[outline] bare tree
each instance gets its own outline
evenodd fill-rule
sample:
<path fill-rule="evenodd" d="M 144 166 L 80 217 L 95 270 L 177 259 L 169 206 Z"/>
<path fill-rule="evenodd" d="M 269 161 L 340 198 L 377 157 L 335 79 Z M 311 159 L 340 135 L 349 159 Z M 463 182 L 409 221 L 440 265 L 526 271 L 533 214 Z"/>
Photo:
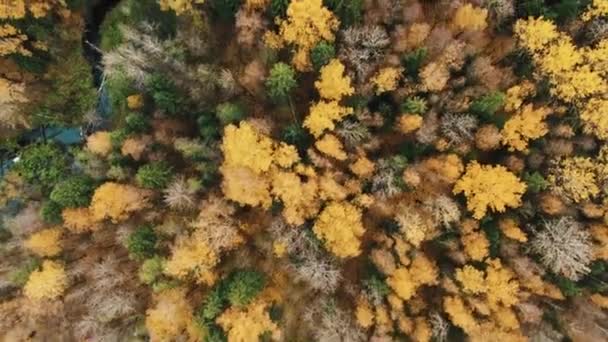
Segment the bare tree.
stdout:
<path fill-rule="evenodd" d="M 592 262 L 592 246 L 589 232 L 583 230 L 582 225 L 571 217 L 562 217 L 560 218 L 542 222 L 542 229 L 536 233 L 530 244 L 530 251 L 541 256 L 541 261 L 545 266 L 553 271 L 573 280 L 578 280 L 584 275 L 590 272 L 588 265 Z"/>

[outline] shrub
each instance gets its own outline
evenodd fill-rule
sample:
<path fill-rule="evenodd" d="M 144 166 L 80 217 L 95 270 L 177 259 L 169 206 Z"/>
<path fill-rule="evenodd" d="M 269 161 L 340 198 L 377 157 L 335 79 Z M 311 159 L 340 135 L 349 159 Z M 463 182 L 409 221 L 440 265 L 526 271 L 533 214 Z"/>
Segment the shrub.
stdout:
<path fill-rule="evenodd" d="M 363 17 L 363 0 L 352 0 L 348 1 L 338 0 L 325 0 L 324 2 L 326 6 L 340 18 L 340 22 L 344 27 L 348 27 L 357 24 L 361 22 Z"/>
<path fill-rule="evenodd" d="M 154 101 L 157 108 L 170 114 L 177 114 L 182 107 L 184 101 L 179 94 L 175 84 L 169 79 L 160 74 L 152 74 L 146 81 L 146 85 Z"/>
<path fill-rule="evenodd" d="M 230 20 L 234 19 L 235 15 L 241 4 L 242 0 L 213 0 L 212 4 L 215 15 L 217 15 L 219 19 L 226 20 Z"/>
<path fill-rule="evenodd" d="M 219 123 L 216 117 L 211 113 L 203 113 L 197 118 L 197 123 L 200 135 L 202 139 L 206 141 L 218 139 L 219 135 Z"/>
<path fill-rule="evenodd" d="M 272 17 L 284 17 L 285 15 L 290 2 L 290 0 L 271 0 L 270 3 L 270 13 Z"/>
<path fill-rule="evenodd" d="M 501 92 L 495 92 L 484 95 L 480 98 L 476 99 L 471 105 L 469 109 L 471 113 L 472 113 L 487 119 L 492 117 L 497 111 L 503 107 L 505 100 L 505 94 Z"/>
<path fill-rule="evenodd" d="M 293 68 L 285 63 L 279 62 L 272 67 L 270 74 L 265 83 L 268 93 L 273 100 L 278 101 L 286 99 L 297 84 L 295 77 L 295 72 Z"/>
<path fill-rule="evenodd" d="M 313 140 L 311 135 L 309 134 L 307 130 L 300 125 L 296 123 L 292 123 L 284 128 L 282 136 L 284 141 L 291 145 L 293 145 L 297 147 L 299 151 L 303 152 L 311 145 Z"/>
<path fill-rule="evenodd" d="M 411 78 L 415 80 L 419 80 L 419 75 L 420 69 L 428 53 L 427 48 L 419 48 L 412 52 L 402 57 L 401 62 L 405 69 L 405 73 L 404 74 Z"/>
<path fill-rule="evenodd" d="M 84 207 L 89 205 L 92 194 L 94 190 L 94 183 L 92 179 L 83 175 L 77 175 L 56 184 L 50 195 L 50 199 L 62 207 Z"/>
<path fill-rule="evenodd" d="M 58 225 L 63 222 L 61 214 L 62 210 L 62 206 L 55 202 L 49 200 L 44 203 L 41 208 L 41 216 L 44 222 L 50 225 Z"/>
<path fill-rule="evenodd" d="M 220 283 L 211 290 L 205 299 L 197 314 L 197 318 L 202 322 L 213 322 L 221 313 L 225 307 L 225 300 L 226 302 L 225 294 L 222 287 L 224 284 Z"/>
<path fill-rule="evenodd" d="M 15 166 L 17 171 L 27 182 L 41 185 L 50 188 L 58 182 L 67 173 L 68 161 L 63 151 L 55 145 L 50 144 L 39 144 L 31 145 L 24 149 L 20 160 Z"/>
<path fill-rule="evenodd" d="M 139 185 L 146 188 L 159 190 L 165 188 L 173 178 L 173 171 L 170 166 L 163 162 L 152 162 L 154 163 L 147 164 L 139 168 L 136 175 L 136 179 Z"/>
<path fill-rule="evenodd" d="M 127 241 L 127 248 L 130 254 L 139 260 L 150 257 L 154 255 L 155 251 L 156 244 L 158 239 L 152 227 L 147 225 L 138 228 L 130 235 Z"/>
<path fill-rule="evenodd" d="M 335 57 L 336 53 L 334 45 L 329 42 L 325 41 L 320 41 L 311 51 L 311 61 L 315 70 L 318 70 L 325 65 L 331 60 Z"/>
<path fill-rule="evenodd" d="M 415 97 L 409 98 L 402 104 L 400 109 L 402 113 L 417 114 L 423 114 L 426 112 L 427 108 L 427 103 L 426 99 L 421 98 L 417 96 Z"/>
<path fill-rule="evenodd" d="M 23 263 L 20 267 L 13 271 L 9 275 L 9 279 L 11 283 L 18 287 L 22 287 L 26 284 L 31 273 L 38 269 L 41 264 L 40 260 L 33 258 Z"/>
<path fill-rule="evenodd" d="M 144 132 L 148 130 L 150 126 L 148 118 L 142 114 L 138 113 L 131 113 L 126 116 L 125 121 L 125 126 L 126 132 L 131 133 L 140 133 Z"/>
<path fill-rule="evenodd" d="M 139 273 L 139 279 L 144 283 L 149 285 L 155 283 L 158 278 L 163 275 L 164 265 L 164 260 L 157 256 L 155 256 L 144 261 L 141 266 Z"/>
<path fill-rule="evenodd" d="M 241 105 L 234 103 L 228 102 L 219 104 L 216 108 L 216 115 L 221 124 L 225 126 L 228 124 L 237 122 L 242 120 L 245 116 L 245 110 Z"/>
<path fill-rule="evenodd" d="M 34 123 L 66 125 L 75 124 L 79 123 L 84 113 L 88 112 L 95 107 L 97 100 L 97 93 L 93 85 L 92 73 L 89 65 L 84 58 L 78 44 L 77 48 L 73 48 L 71 54 L 63 58 L 58 59 L 59 63 L 55 63 L 50 66 L 45 77 L 49 82 L 49 87 L 38 106 L 34 111 Z"/>
<path fill-rule="evenodd" d="M 540 173 L 535 171 L 536 172 L 530 173 L 526 173 L 523 178 L 527 185 L 528 191 L 535 193 L 541 192 L 547 188 L 549 184 Z"/>
<path fill-rule="evenodd" d="M 244 270 L 239 270 L 230 275 L 226 291 L 226 298 L 233 306 L 245 306 L 251 302 L 261 291 L 264 287 L 266 282 L 264 275 L 256 271 Z"/>

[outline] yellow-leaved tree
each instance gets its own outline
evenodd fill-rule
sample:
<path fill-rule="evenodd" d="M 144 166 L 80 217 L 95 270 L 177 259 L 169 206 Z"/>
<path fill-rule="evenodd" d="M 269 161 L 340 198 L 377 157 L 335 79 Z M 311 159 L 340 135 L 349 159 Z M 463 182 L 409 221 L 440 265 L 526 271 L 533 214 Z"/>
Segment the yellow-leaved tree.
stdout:
<path fill-rule="evenodd" d="M 456 183 L 453 190 L 454 194 L 464 193 L 467 200 L 467 207 L 469 211 L 473 212 L 473 217 L 480 219 L 486 215 L 488 209 L 497 212 L 504 212 L 507 207 L 518 208 L 521 204 L 521 198 L 526 190 L 526 184 L 520 181 L 518 177 L 502 166 L 480 165 L 476 160 L 467 165 L 465 173 Z"/>
<path fill-rule="evenodd" d="M 526 105 L 506 122 L 501 133 L 502 135 L 502 143 L 508 146 L 510 151 L 525 151 L 527 148 L 529 140 L 538 139 L 545 135 L 548 131 L 548 127 L 544 120 L 551 112 L 550 108 L 542 107 L 535 109 L 532 104 Z"/>
<path fill-rule="evenodd" d="M 61 242 L 61 238 L 62 232 L 60 228 L 48 228 L 50 229 L 45 229 L 31 235 L 28 240 L 25 241 L 25 247 L 33 252 L 38 255 L 44 257 L 51 257 L 56 255 L 60 253 L 62 249 Z"/>
<path fill-rule="evenodd" d="M 340 122 L 343 118 L 353 113 L 353 108 L 340 106 L 337 101 L 329 101 L 331 102 L 321 101 L 316 104 L 311 106 L 309 114 L 304 121 L 303 126 L 307 128 L 313 136 L 318 137 L 326 130 L 334 130 L 336 122 Z"/>
<path fill-rule="evenodd" d="M 320 95 L 323 99 L 339 101 L 345 96 L 353 95 L 354 89 L 351 85 L 351 81 L 350 77 L 344 75 L 345 69 L 344 65 L 337 59 L 333 59 L 326 65 L 321 68 L 320 73 L 320 79 L 315 82 L 315 86 L 319 92 Z"/>
<path fill-rule="evenodd" d="M 27 297 L 34 300 L 52 300 L 57 298 L 62 295 L 68 285 L 68 278 L 63 266 L 57 262 L 49 260 L 45 260 L 42 264 L 41 269 L 31 273 L 24 288 L 24 292 Z"/>
<path fill-rule="evenodd" d="M 192 312 L 192 308 L 186 298 L 186 290 L 182 288 L 175 288 L 159 292 L 155 297 L 156 307 L 147 310 L 145 323 L 150 335 L 152 341 L 198 340 L 202 338 L 200 329 L 196 326 Z"/>
<path fill-rule="evenodd" d="M 294 45 L 296 49 L 292 62 L 298 71 L 305 71 L 310 69 L 311 65 L 309 54 L 310 50 L 318 43 L 323 40 L 331 42 L 335 40 L 334 31 L 338 30 L 339 21 L 332 12 L 323 6 L 322 0 L 292 0 L 287 9 L 287 18 L 279 23 L 281 39 L 288 44 Z"/>
<path fill-rule="evenodd" d="M 144 190 L 128 185 L 111 182 L 107 182 L 96 189 L 92 199 L 90 208 L 92 216 L 96 221 L 101 221 L 108 219 L 115 223 L 126 220 L 134 213 L 144 208 L 148 205 L 148 200 L 149 194 Z"/>
<path fill-rule="evenodd" d="M 218 325 L 222 327 L 223 330 L 227 332 L 228 341 L 240 342 L 257 341 L 264 333 L 269 332 L 272 340 L 280 340 L 281 333 L 277 324 L 271 319 L 268 311 L 269 303 L 259 300 L 253 302 L 244 308 L 232 307 L 224 312 L 216 321 Z"/>
<path fill-rule="evenodd" d="M 356 256 L 361 253 L 360 247 L 361 243 L 360 239 L 365 231 L 362 221 L 362 214 L 360 209 L 353 205 L 347 202 L 332 202 L 326 206 L 316 220 L 313 229 L 316 236 L 323 241 L 327 249 L 340 258 L 347 258 Z"/>

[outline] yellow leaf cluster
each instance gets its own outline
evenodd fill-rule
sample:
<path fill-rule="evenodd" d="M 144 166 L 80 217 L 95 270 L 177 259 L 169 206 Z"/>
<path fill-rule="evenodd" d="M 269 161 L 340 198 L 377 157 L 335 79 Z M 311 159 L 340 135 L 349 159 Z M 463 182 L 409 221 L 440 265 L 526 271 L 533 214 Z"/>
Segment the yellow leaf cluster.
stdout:
<path fill-rule="evenodd" d="M 456 270 L 456 278 L 462 285 L 465 292 L 473 294 L 485 293 L 487 290 L 484 277 L 485 277 L 484 272 L 479 270 L 474 267 L 470 265 L 466 265 L 462 268 Z"/>
<path fill-rule="evenodd" d="M 497 212 L 504 212 L 507 207 L 518 208 L 521 204 L 521 198 L 526 189 L 525 183 L 521 182 L 518 177 L 502 166 L 480 165 L 476 160 L 467 165 L 466 172 L 456 183 L 453 190 L 454 194 L 464 193 L 467 200 L 467 206 L 468 210 L 473 212 L 473 217 L 480 219 L 484 217 L 488 209 Z"/>
<path fill-rule="evenodd" d="M 182 288 L 173 288 L 162 292 L 157 295 L 155 299 L 156 303 L 155 307 L 147 310 L 145 324 L 152 341 L 168 341 L 183 340 L 184 331 L 190 338 L 185 340 L 200 340 L 199 328 L 195 326 L 194 319 L 191 306 L 186 298 L 186 290 Z"/>
<path fill-rule="evenodd" d="M 262 9 L 266 7 L 268 5 L 269 1 L 270 0 L 246 0 L 245 5 L 247 9 Z"/>
<path fill-rule="evenodd" d="M 400 132 L 407 134 L 412 132 L 418 129 L 422 126 L 423 122 L 422 116 L 415 114 L 405 114 L 399 117 L 398 123 L 398 127 Z"/>
<path fill-rule="evenodd" d="M 34 300 L 43 300 L 47 299 L 52 300 L 57 298 L 62 295 L 68 285 L 68 278 L 63 266 L 55 261 L 45 260 L 42 265 L 41 270 L 37 270 L 31 273 L 27 282 L 24 288 L 24 292 L 27 297 Z"/>
<path fill-rule="evenodd" d="M 189 277 L 193 277 L 197 282 L 202 284 L 211 285 L 215 282 L 216 276 L 212 270 L 219 260 L 217 255 L 207 243 L 194 234 L 190 237 L 179 237 L 172 250 L 172 254 L 165 264 L 165 273 L 185 281 Z"/>
<path fill-rule="evenodd" d="M 225 127 L 223 142 L 221 147 L 224 157 L 224 167 L 245 167 L 258 174 L 269 170 L 273 160 L 273 143 L 272 139 L 258 132 L 252 125 L 247 122 L 241 122 L 239 127 L 233 125 L 229 125 Z"/>
<path fill-rule="evenodd" d="M 376 94 L 380 94 L 385 92 L 394 90 L 397 88 L 399 79 L 401 78 L 402 69 L 394 67 L 385 67 L 380 70 L 370 81 L 376 86 Z"/>
<path fill-rule="evenodd" d="M 323 240 L 325 245 L 332 253 L 341 258 L 347 258 L 357 256 L 361 253 L 360 247 L 361 243 L 360 239 L 365 231 L 362 221 L 362 211 L 353 205 L 346 202 L 330 202 L 323 210 L 316 220 L 313 229 L 314 233 L 319 239 Z"/>
<path fill-rule="evenodd" d="M 272 182 L 272 194 L 281 200 L 284 205 L 283 215 L 287 223 L 299 225 L 303 224 L 305 219 L 313 218 L 319 210 L 319 205 L 317 197 L 318 187 L 314 179 L 310 179 L 305 182 L 295 173 L 291 172 L 278 171 L 273 175 Z"/>
<path fill-rule="evenodd" d="M 499 222 L 499 227 L 504 235 L 508 238 L 524 243 L 528 241 L 527 235 L 523 232 L 514 219 L 508 218 L 506 219 L 501 219 Z"/>
<path fill-rule="evenodd" d="M 349 107 L 343 107 L 339 105 L 337 101 L 331 101 L 329 102 L 321 101 L 311 107 L 309 114 L 305 120 L 303 126 L 307 128 L 311 133 L 311 134 L 317 138 L 327 129 L 332 130 L 335 128 L 335 123 L 341 121 L 346 116 L 353 113 L 353 109 Z"/>
<path fill-rule="evenodd" d="M 554 23 L 541 17 L 536 19 L 519 20 L 515 26 L 515 32 L 521 45 L 530 52 L 535 63 L 548 78 L 552 86 L 552 94 L 567 102 L 579 103 L 586 98 L 594 96 L 601 96 L 608 91 L 608 83 L 605 66 L 608 50 L 601 45 L 596 48 L 579 48 L 574 45 L 571 38 L 565 34 L 558 31 Z"/>
<path fill-rule="evenodd" d="M 272 176 L 276 167 L 289 168 L 300 160 L 297 150 L 294 146 L 283 143 L 276 143 L 270 138 L 259 132 L 248 122 L 241 122 L 239 126 L 231 125 L 226 127 L 221 148 L 224 155 L 224 161 L 220 169 L 223 175 L 222 190 L 226 197 L 243 205 L 260 206 L 267 208 L 272 204 L 271 191 Z"/>
<path fill-rule="evenodd" d="M 347 159 L 347 155 L 342 144 L 339 139 L 335 136 L 331 134 L 325 134 L 320 140 L 315 141 L 315 147 L 320 151 L 328 156 L 342 161 Z"/>
<path fill-rule="evenodd" d="M 166 11 L 171 10 L 175 11 L 177 15 L 181 15 L 185 13 L 192 12 L 194 4 L 203 4 L 206 0 L 159 0 L 159 5 L 160 3 L 161 10 Z"/>
<path fill-rule="evenodd" d="M 111 182 L 107 182 L 97 188 L 92 198 L 90 209 L 93 217 L 97 221 L 101 221 L 108 219 L 115 223 L 126 220 L 134 213 L 144 208 L 148 205 L 148 194 L 144 191 L 132 186 Z"/>
<path fill-rule="evenodd" d="M 4 1 L 0 2 L 0 19 L 20 19 L 25 17 L 26 13 L 26 8 L 24 0 L 12 0 L 10 1 Z"/>
<path fill-rule="evenodd" d="M 277 324 L 271 320 L 268 310 L 268 304 L 261 301 L 255 301 L 244 308 L 232 307 L 224 312 L 221 316 L 216 319 L 216 323 L 227 333 L 228 341 L 235 342 L 246 342 L 259 340 L 260 336 L 266 332 L 270 332 L 272 340 L 279 340 L 281 337 L 281 332 Z"/>
<path fill-rule="evenodd" d="M 526 80 L 523 82 L 508 89 L 506 93 L 505 106 L 505 111 L 512 112 L 518 110 L 522 105 L 525 98 L 535 93 L 535 89 L 534 84 Z"/>
<path fill-rule="evenodd" d="M 593 0 L 593 3 L 588 7 L 587 11 L 583 14 L 581 18 L 585 21 L 589 21 L 597 17 L 604 17 L 608 16 L 608 0 Z"/>
<path fill-rule="evenodd" d="M 582 157 L 565 158 L 555 165 L 550 169 L 550 173 L 547 179 L 550 184 L 552 191 L 569 199 L 577 203 L 587 200 L 599 194 L 600 190 L 597 177 L 598 166 L 590 158 Z"/>
<path fill-rule="evenodd" d="M 129 109 L 130 109 L 136 110 L 142 108 L 144 104 L 144 100 L 142 95 L 140 94 L 134 94 L 136 95 L 131 95 L 127 97 L 127 105 Z"/>
<path fill-rule="evenodd" d="M 350 166 L 351 171 L 356 175 L 362 178 L 366 178 L 371 176 L 375 169 L 374 163 L 364 156 L 361 156 L 352 164 Z"/>
<path fill-rule="evenodd" d="M 287 18 L 279 23 L 281 37 L 286 43 L 295 45 L 297 51 L 294 56 L 294 66 L 300 71 L 305 71 L 310 68 L 309 51 L 319 42 L 323 40 L 332 42 L 335 38 L 334 33 L 337 29 L 340 21 L 335 17 L 333 13 L 323 6 L 322 0 L 292 0 L 287 9 Z"/>
<path fill-rule="evenodd" d="M 284 168 L 289 168 L 294 164 L 300 161 L 300 157 L 299 157 L 297 149 L 293 145 L 289 145 L 283 142 L 281 142 L 275 150 L 273 154 L 273 158 L 276 163 L 280 166 Z"/>
<path fill-rule="evenodd" d="M 87 149 L 92 152 L 99 155 L 103 156 L 107 156 L 111 152 L 112 148 L 111 138 L 110 137 L 110 133 L 106 131 L 98 131 L 91 135 L 87 139 Z"/>
<path fill-rule="evenodd" d="M 583 122 L 584 133 L 593 134 L 602 140 L 608 140 L 608 100 L 599 98 L 592 98 L 585 104 L 581 111 L 580 116 Z"/>
<path fill-rule="evenodd" d="M 459 297 L 445 297 L 443 303 L 444 310 L 448 315 L 453 323 L 457 326 L 463 329 L 468 335 L 472 335 L 476 334 L 479 329 L 479 325 L 475 319 L 472 312 L 465 304 L 463 300 Z"/>
<path fill-rule="evenodd" d="M 397 296 L 405 301 L 410 300 L 421 286 L 428 285 L 433 285 L 437 283 L 438 273 L 436 266 L 423 254 L 421 253 L 416 255 L 409 268 L 403 266 L 396 269 L 387 280 L 387 283 Z"/>
<path fill-rule="evenodd" d="M 461 240 L 465 254 L 471 259 L 476 261 L 480 261 L 486 258 L 489 254 L 489 242 L 483 232 L 475 231 L 464 234 L 461 236 Z"/>
<path fill-rule="evenodd" d="M 270 179 L 265 175 L 261 174 L 257 174 L 249 168 L 245 167 L 233 167 L 223 165 L 220 169 L 223 177 L 222 186 L 222 191 L 227 198 L 243 205 L 258 206 L 265 208 L 269 208 L 272 203 L 272 199 L 270 195 Z"/>
<path fill-rule="evenodd" d="M 94 231 L 98 230 L 101 226 L 97 220 L 94 217 L 91 210 L 88 208 L 66 208 L 62 210 L 62 217 L 64 222 L 64 226 L 72 232 L 76 233 L 80 233 L 88 231 Z"/>
<path fill-rule="evenodd" d="M 455 29 L 459 31 L 479 31 L 484 30 L 487 26 L 487 19 L 488 13 L 487 9 L 476 7 L 469 3 L 459 7 L 456 12 L 453 19 L 452 23 Z"/>
<path fill-rule="evenodd" d="M 320 73 L 320 79 L 315 82 L 315 86 L 319 92 L 320 95 L 323 99 L 339 101 L 345 96 L 353 95 L 354 89 L 351 85 L 351 81 L 350 77 L 344 75 L 345 69 L 344 65 L 337 59 L 332 59 L 329 63 L 321 68 Z"/>
<path fill-rule="evenodd" d="M 12 54 L 18 54 L 26 56 L 30 56 L 31 52 L 27 50 L 24 44 L 27 40 L 27 36 L 15 27 L 9 24 L 2 24 L 0 27 L 0 56 L 4 56 Z"/>
<path fill-rule="evenodd" d="M 529 140 L 537 139 L 545 135 L 548 131 L 548 127 L 544 120 L 551 112 L 550 108 L 542 107 L 534 109 L 532 104 L 528 104 L 522 108 L 506 122 L 501 133 L 503 138 L 503 144 L 509 146 L 509 151 L 525 151 L 527 148 Z"/>
<path fill-rule="evenodd" d="M 44 257 L 51 257 L 56 255 L 60 253 L 62 249 L 61 242 L 61 237 L 62 233 L 60 228 L 48 228 L 50 229 L 45 229 L 31 235 L 28 240 L 25 241 L 25 247 L 33 252 L 39 256 Z"/>

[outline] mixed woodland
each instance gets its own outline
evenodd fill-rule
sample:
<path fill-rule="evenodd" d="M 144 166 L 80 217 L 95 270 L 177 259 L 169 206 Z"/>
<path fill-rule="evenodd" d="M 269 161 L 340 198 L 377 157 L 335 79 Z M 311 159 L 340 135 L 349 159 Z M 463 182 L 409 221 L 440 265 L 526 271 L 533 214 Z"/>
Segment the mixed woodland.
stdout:
<path fill-rule="evenodd" d="M 0 4 L 0 341 L 203 341 L 207 342 L 304 341 L 338 342 L 553 341 L 608 342 L 608 144 L 608 0 L 7 0 Z M 50 128 L 80 130 L 80 144 L 66 144 L 45 134 Z"/>

